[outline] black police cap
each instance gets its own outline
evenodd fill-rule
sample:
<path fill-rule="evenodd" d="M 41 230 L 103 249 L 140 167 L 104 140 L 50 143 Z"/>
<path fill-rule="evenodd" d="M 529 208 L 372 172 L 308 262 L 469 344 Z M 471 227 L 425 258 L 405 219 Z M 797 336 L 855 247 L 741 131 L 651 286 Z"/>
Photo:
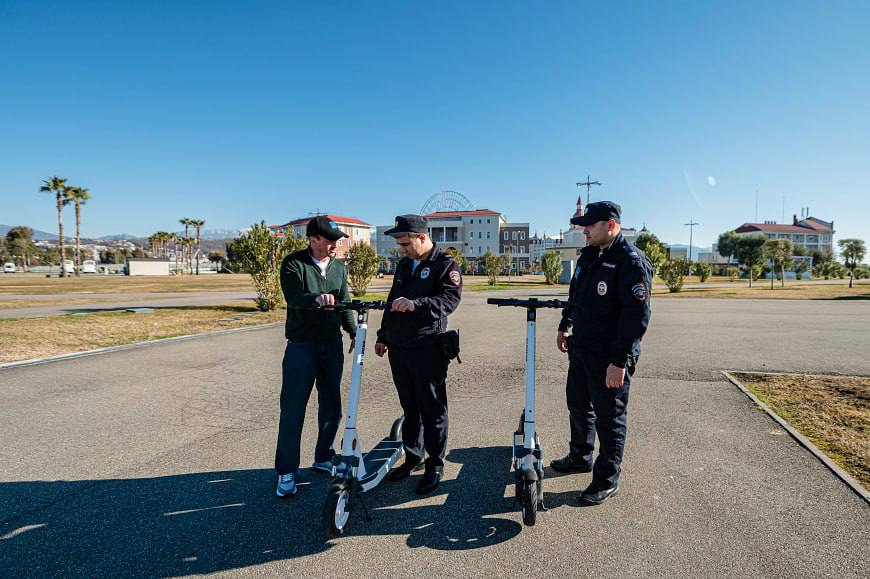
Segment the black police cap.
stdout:
<path fill-rule="evenodd" d="M 585 212 L 583 216 L 574 217 L 570 220 L 571 224 L 583 226 L 591 225 L 600 221 L 606 221 L 613 219 L 619 224 L 621 216 L 621 208 L 618 204 L 608 201 L 601 201 L 588 204 Z"/>
<path fill-rule="evenodd" d="M 394 227 L 384 232 L 385 235 L 389 235 L 395 237 L 406 235 L 413 233 L 428 233 L 427 221 L 424 216 L 413 214 L 396 216 Z"/>
<path fill-rule="evenodd" d="M 331 241 L 336 241 L 343 237 L 348 237 L 348 234 L 340 230 L 335 222 L 328 215 L 321 215 L 310 220 L 307 225 L 306 232 L 306 236 L 310 237 L 319 235 Z"/>

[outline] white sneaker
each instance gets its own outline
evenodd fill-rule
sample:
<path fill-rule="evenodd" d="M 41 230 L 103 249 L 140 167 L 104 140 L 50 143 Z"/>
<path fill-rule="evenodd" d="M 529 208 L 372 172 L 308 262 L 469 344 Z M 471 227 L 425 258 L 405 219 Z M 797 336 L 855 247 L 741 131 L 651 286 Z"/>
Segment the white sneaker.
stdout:
<path fill-rule="evenodd" d="M 278 497 L 283 497 L 295 495 L 297 493 L 297 489 L 295 479 L 295 472 L 282 475 L 278 475 L 278 480 L 276 492 Z"/>

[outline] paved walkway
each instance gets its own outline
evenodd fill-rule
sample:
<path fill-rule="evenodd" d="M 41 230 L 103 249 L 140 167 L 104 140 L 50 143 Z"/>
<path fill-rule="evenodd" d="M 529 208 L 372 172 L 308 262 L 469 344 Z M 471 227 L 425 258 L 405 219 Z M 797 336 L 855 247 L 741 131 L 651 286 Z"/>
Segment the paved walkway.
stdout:
<path fill-rule="evenodd" d="M 726 576 L 731 577 L 866 576 L 870 563 L 870 507 L 717 373 L 718 369 L 791 370 L 869 374 L 866 341 L 870 302 L 804 302 L 659 300 L 632 393 L 629 435 L 621 494 L 595 509 L 574 506 L 590 475 L 546 476 L 545 487 L 548 507 L 535 527 L 523 527 L 511 499 L 510 440 L 522 406 L 524 313 L 484 305 L 487 294 L 469 293 L 452 323 L 463 330 L 463 364 L 450 367 L 451 447 L 443 484 L 435 495 L 419 499 L 413 492 L 415 479 L 378 488 L 367 499 L 375 521 L 368 523 L 356 511 L 346 537 L 325 543 L 318 524 L 328 479 L 304 469 L 300 495 L 284 502 L 274 498 L 273 462 L 282 339 L 280 328 L 206 338 L 0 372 L 0 564 L 3 576 L 169 576 L 195 574 L 309 576 Z M 546 311 L 539 319 L 539 421 L 545 456 L 553 459 L 566 451 L 567 421 L 564 400 L 565 357 L 553 347 L 557 313 Z M 359 427 L 365 447 L 384 435 L 399 409 L 386 361 L 375 356 L 369 343 Z M 302 449 L 310 459 L 317 407 L 310 403 Z"/>

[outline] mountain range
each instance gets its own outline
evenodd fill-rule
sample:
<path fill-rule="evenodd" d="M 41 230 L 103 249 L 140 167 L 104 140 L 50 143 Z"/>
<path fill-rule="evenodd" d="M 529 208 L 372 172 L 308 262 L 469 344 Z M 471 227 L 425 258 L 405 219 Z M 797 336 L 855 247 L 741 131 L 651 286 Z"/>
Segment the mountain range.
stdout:
<path fill-rule="evenodd" d="M 206 240 L 217 241 L 231 239 L 235 239 L 248 230 L 248 228 L 243 229 L 205 229 L 201 231 L 201 239 Z M 121 240 L 138 241 L 143 241 L 147 239 L 131 234 L 122 233 L 106 235 L 94 238 L 87 238 L 96 241 L 117 241 Z M 46 240 L 53 241 L 59 239 L 57 234 L 34 229 L 33 234 L 34 241 L 42 241 Z M 12 226 L 0 224 L 0 237 L 5 237 Z M 64 236 L 67 240 L 74 241 L 74 237 L 70 237 L 68 234 Z M 175 232 L 179 237 L 183 236 L 184 230 Z M 194 233 L 192 230 L 188 233 L 193 237 Z M 68 227 L 65 232 L 69 231 Z"/>

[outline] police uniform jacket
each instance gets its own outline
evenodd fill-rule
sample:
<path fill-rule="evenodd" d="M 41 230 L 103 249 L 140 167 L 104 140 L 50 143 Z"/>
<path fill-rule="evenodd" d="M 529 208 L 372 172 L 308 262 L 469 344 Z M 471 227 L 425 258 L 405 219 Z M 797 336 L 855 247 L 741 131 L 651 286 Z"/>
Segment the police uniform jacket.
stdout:
<path fill-rule="evenodd" d="M 420 261 L 416 269 L 412 271 L 414 261 L 406 256 L 398 262 L 388 300 L 392 301 L 400 297 L 408 298 L 415 304 L 414 312 L 384 312 L 381 326 L 377 333 L 377 342 L 383 343 L 392 348 L 409 348 L 435 343 L 440 335 L 447 330 L 447 316 L 457 309 L 461 299 L 462 279 L 459 266 L 452 257 L 444 253 L 435 245 L 428 258 Z"/>
<path fill-rule="evenodd" d="M 573 325 L 572 349 L 581 352 L 598 353 L 608 356 L 609 362 L 618 367 L 623 367 L 635 361 L 640 353 L 640 341 L 648 326 L 651 314 L 650 302 L 652 289 L 652 266 L 643 252 L 627 241 L 620 232 L 614 239 L 610 247 L 601 253 L 598 246 L 588 246 L 582 249 L 570 286 L 569 299 L 574 303 L 574 307 L 563 310 L 559 331 L 566 331 Z"/>

